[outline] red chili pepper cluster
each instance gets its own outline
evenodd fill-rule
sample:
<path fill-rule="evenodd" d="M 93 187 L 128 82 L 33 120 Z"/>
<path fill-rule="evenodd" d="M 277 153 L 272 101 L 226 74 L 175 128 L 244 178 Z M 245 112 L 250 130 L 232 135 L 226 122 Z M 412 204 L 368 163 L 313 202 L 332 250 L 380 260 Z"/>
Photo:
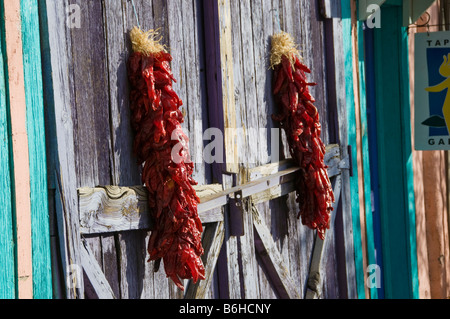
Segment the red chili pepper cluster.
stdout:
<path fill-rule="evenodd" d="M 317 229 L 320 238 L 324 239 L 326 229 L 329 229 L 331 212 L 333 208 L 334 196 L 324 161 L 325 147 L 320 137 L 321 133 L 321 126 L 319 120 L 319 114 L 314 104 L 315 100 L 309 92 L 309 87 L 317 84 L 307 82 L 306 73 L 311 73 L 308 67 L 303 64 L 296 55 L 293 55 L 295 63 L 292 64 L 290 59 L 284 54 L 281 59 L 281 63 L 274 67 L 274 85 L 273 90 L 280 113 L 273 115 L 273 119 L 279 122 L 286 133 L 291 155 L 301 169 L 300 177 L 297 181 L 297 201 L 300 205 L 299 219 L 301 215 L 303 224 L 313 229 Z"/>
<path fill-rule="evenodd" d="M 131 122 L 136 135 L 134 141 L 134 151 L 137 156 L 139 164 L 144 164 L 142 175 L 142 181 L 148 191 L 148 200 L 153 219 L 155 224 L 148 243 L 149 260 L 163 261 L 166 274 L 181 290 L 185 290 L 180 279 L 192 279 L 195 283 L 199 279 L 205 279 L 205 270 L 200 257 L 204 252 L 201 242 L 202 224 L 197 213 L 197 205 L 199 201 L 193 186 L 197 184 L 192 177 L 194 165 L 189 159 L 188 138 L 183 132 L 181 125 L 184 121 L 183 116 L 179 108 L 182 104 L 181 100 L 173 90 L 172 85 L 175 80 L 170 67 L 171 55 L 162 51 L 156 54 L 145 54 L 138 52 L 133 52 L 129 58 L 128 64 L 129 80 L 131 88 L 130 96 Z"/>

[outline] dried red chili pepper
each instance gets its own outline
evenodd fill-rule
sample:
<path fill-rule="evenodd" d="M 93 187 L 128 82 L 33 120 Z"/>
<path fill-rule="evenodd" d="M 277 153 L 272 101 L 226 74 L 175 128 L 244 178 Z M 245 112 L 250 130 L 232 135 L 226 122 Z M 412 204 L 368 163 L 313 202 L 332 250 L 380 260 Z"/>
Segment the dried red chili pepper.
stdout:
<path fill-rule="evenodd" d="M 196 183 L 192 177 L 194 165 L 189 159 L 188 139 L 182 129 L 183 116 L 179 109 L 183 103 L 171 86 L 176 82 L 170 68 L 171 56 L 154 38 L 156 34 L 152 31 L 144 32 L 135 27 L 130 34 L 133 46 L 133 52 L 128 59 L 128 73 L 130 88 L 131 123 L 135 133 L 133 149 L 138 159 L 138 164 L 143 166 L 142 181 L 148 191 L 148 201 L 154 223 L 154 229 L 151 234 L 148 245 L 149 261 L 154 260 L 158 263 L 162 258 L 167 277 L 171 278 L 180 289 L 184 290 L 181 279 L 193 279 L 194 283 L 201 279 L 205 279 L 205 270 L 200 257 L 204 252 L 201 242 L 202 224 L 197 213 L 197 205 L 199 200 L 193 187 Z M 176 145 L 179 157 L 174 160 L 172 152 Z"/>
<path fill-rule="evenodd" d="M 272 43 L 271 65 L 274 70 L 273 93 L 279 109 L 279 114 L 273 115 L 273 119 L 280 123 L 281 127 L 285 130 L 291 155 L 301 169 L 299 178 L 296 185 L 297 201 L 300 207 L 299 218 L 301 217 L 303 224 L 317 231 L 320 238 L 324 240 L 326 231 L 330 226 L 330 216 L 333 209 L 332 205 L 335 199 L 324 161 L 325 147 L 321 139 L 321 126 L 318 111 L 314 105 L 315 101 L 308 88 L 317 84 L 307 82 L 306 73 L 311 73 L 310 69 L 300 61 L 298 52 L 291 36 L 284 32 L 273 36 Z"/>

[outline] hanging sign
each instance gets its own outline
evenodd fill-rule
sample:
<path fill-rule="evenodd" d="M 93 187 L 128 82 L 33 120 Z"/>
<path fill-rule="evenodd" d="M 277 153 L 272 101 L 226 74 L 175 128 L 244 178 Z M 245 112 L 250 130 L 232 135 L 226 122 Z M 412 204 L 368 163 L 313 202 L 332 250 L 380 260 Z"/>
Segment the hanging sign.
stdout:
<path fill-rule="evenodd" d="M 415 33 L 415 94 L 414 98 L 415 118 L 415 150 L 450 150 L 450 31 L 441 31 L 443 32 L 421 33 Z"/>

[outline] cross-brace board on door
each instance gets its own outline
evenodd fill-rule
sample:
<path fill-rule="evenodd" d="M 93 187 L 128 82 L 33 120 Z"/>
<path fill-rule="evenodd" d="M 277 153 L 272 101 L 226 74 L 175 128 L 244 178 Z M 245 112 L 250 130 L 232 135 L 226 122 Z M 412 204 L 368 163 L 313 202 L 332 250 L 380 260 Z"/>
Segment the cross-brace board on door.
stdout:
<path fill-rule="evenodd" d="M 298 299 L 302 298 L 299 286 L 291 278 L 288 270 L 267 226 L 261 217 L 256 204 L 281 197 L 295 191 L 295 177 L 299 170 L 291 159 L 266 165 L 251 170 L 249 183 L 224 190 L 218 184 L 195 187 L 201 201 L 198 207 L 199 216 L 204 226 L 202 241 L 205 253 L 202 257 L 206 270 L 206 279 L 194 284 L 189 284 L 185 294 L 186 299 L 199 299 L 204 298 L 211 284 L 214 272 L 225 237 L 224 210 L 227 205 L 236 205 L 242 214 L 253 213 L 254 239 L 255 247 L 268 271 L 271 280 L 279 296 L 283 298 Z M 151 230 L 152 226 L 148 211 L 146 190 L 143 186 L 127 187 L 105 186 L 93 188 L 80 188 L 78 192 L 79 204 L 82 266 L 95 291 L 100 299 L 108 299 L 115 298 L 113 291 L 87 242 L 83 239 L 84 235 L 100 234 L 141 229 Z M 328 174 L 334 185 L 335 203 L 335 211 L 339 201 L 341 189 L 341 169 L 348 169 L 348 159 L 341 159 L 339 145 L 328 145 L 324 163 L 328 166 Z M 324 241 L 316 236 L 309 277 L 306 298 L 320 298 L 320 263 Z M 251 205 L 245 206 L 242 202 L 249 198 Z"/>

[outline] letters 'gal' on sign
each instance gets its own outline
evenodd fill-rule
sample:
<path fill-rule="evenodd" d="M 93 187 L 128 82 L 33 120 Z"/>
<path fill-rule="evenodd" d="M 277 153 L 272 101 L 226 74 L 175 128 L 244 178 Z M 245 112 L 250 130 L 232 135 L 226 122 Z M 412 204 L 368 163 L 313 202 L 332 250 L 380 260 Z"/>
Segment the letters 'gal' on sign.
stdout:
<path fill-rule="evenodd" d="M 416 33 L 415 38 L 415 104 L 415 150 L 450 150 L 450 31 L 443 32 L 423 33 Z"/>

